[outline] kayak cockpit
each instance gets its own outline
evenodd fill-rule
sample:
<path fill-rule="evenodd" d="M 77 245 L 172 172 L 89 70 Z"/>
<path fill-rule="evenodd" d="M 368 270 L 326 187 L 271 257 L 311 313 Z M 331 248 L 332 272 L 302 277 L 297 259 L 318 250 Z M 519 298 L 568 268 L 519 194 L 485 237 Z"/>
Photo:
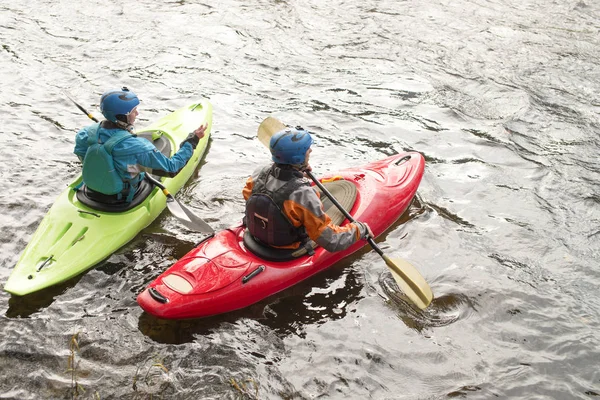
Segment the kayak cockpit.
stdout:
<path fill-rule="evenodd" d="M 153 190 L 154 186 L 144 179 L 140 183 L 132 201 L 128 204 L 124 199 L 120 200 L 116 200 L 114 196 L 105 195 L 91 190 L 84 184 L 78 190 L 76 196 L 81 203 L 95 210 L 106 212 L 124 212 L 136 207 L 144 201 Z"/>

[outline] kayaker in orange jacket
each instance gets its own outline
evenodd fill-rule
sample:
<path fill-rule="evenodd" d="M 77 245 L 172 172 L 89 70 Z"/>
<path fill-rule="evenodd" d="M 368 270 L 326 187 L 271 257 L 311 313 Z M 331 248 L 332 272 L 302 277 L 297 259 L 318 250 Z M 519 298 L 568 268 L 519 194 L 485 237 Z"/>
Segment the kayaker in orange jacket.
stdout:
<path fill-rule="evenodd" d="M 311 186 L 310 181 L 304 174 L 304 170 L 312 170 L 309 164 L 309 158 L 313 141 L 309 132 L 298 127 L 285 129 L 272 136 L 270 143 L 273 164 L 259 168 L 249 177 L 242 192 L 246 203 L 246 215 L 244 220 L 249 231 L 261 243 L 272 247 L 296 249 L 311 239 L 318 245 L 331 252 L 344 250 L 372 233 L 368 225 L 360 222 L 347 224 L 342 227 L 333 224 L 330 218 L 324 211 L 318 192 Z"/>

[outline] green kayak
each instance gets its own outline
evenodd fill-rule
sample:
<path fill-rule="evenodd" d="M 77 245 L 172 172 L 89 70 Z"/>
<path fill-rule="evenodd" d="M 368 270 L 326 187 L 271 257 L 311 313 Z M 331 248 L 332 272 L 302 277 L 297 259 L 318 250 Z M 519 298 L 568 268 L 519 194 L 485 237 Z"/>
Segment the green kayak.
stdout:
<path fill-rule="evenodd" d="M 5 285 L 4 290 L 15 295 L 25 295 L 63 282 L 78 275 L 94 266 L 130 241 L 143 229 L 153 222 L 166 207 L 166 198 L 162 191 L 154 185 L 144 180 L 131 204 L 127 205 L 105 205 L 87 197 L 85 186 L 77 191 L 82 179 L 80 175 L 59 196 L 40 224 L 21 256 Z M 178 192 L 191 176 L 198 165 L 206 149 L 212 125 L 212 106 L 206 99 L 183 107 L 138 131 L 137 135 L 151 141 L 161 152 L 169 157 L 176 152 L 180 144 L 189 133 L 204 123 L 208 124 L 204 137 L 200 141 L 192 157 L 181 171 L 173 177 L 167 176 L 162 178 L 153 172 L 154 177 L 173 195 Z"/>

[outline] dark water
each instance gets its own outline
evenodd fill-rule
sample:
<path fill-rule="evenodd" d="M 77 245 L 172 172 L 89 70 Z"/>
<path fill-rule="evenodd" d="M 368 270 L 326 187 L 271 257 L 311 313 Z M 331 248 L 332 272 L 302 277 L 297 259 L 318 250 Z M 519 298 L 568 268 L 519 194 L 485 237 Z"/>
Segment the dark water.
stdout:
<path fill-rule="evenodd" d="M 241 189 L 248 172 L 268 158 L 255 136 L 259 122 L 269 114 L 316 132 L 318 142 L 311 157 L 316 174 L 370 161 L 404 150 L 420 150 L 428 162 L 416 202 L 379 244 L 387 253 L 410 260 L 425 275 L 437 298 L 425 313 L 414 312 L 399 296 L 382 260 L 368 249 L 274 298 L 238 312 L 202 320 L 161 322 L 141 312 L 135 296 L 158 274 L 193 247 L 200 237 L 182 227 L 167 213 L 100 266 L 61 286 L 21 298 L 0 293 L 0 398 L 31 399 L 91 398 L 256 399 L 397 399 L 488 398 L 585 399 L 600 397 L 599 271 L 600 207 L 600 4 L 596 1 L 310 1 L 126 1 L 90 2 L 4 0 L 0 5 L 0 111 L 0 170 L 3 189 L 0 199 L 0 284 L 4 284 L 24 247 L 53 201 L 79 169 L 72 151 L 75 130 L 88 122 L 63 94 L 64 89 L 97 114 L 99 94 L 109 88 L 127 85 L 141 97 L 141 126 L 197 98 L 206 97 L 214 104 L 214 128 L 210 148 L 196 178 L 178 195 L 217 229 L 239 222 L 243 211 Z"/>

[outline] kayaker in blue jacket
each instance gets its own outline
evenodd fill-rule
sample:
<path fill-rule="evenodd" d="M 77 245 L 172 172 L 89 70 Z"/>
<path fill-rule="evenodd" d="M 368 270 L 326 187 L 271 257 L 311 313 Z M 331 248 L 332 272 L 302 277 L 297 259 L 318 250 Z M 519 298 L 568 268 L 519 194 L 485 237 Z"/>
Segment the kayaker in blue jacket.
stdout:
<path fill-rule="evenodd" d="M 140 182 L 144 177 L 143 167 L 159 170 L 174 175 L 185 166 L 208 126 L 202 125 L 195 130 L 181 143 L 180 148 L 171 158 L 165 156 L 148 140 L 133 135 L 133 126 L 138 115 L 139 100 L 136 94 L 124 87 L 119 90 L 109 90 L 102 95 L 99 108 L 106 120 L 83 128 L 76 135 L 74 152 L 83 163 L 82 172 L 84 182 L 89 190 L 102 194 L 110 202 L 131 202 Z"/>
<path fill-rule="evenodd" d="M 299 127 L 285 129 L 272 136 L 270 143 L 273 164 L 259 168 L 249 177 L 243 190 L 243 195 L 246 201 L 245 221 L 248 230 L 259 242 L 273 247 L 295 249 L 305 244 L 309 238 L 318 245 L 331 252 L 344 250 L 372 233 L 368 225 L 360 222 L 347 224 L 342 227 L 333 224 L 330 217 L 325 213 L 317 191 L 311 186 L 310 181 L 304 174 L 304 170 L 312 170 L 309 164 L 309 158 L 313 141 L 309 132 Z"/>

